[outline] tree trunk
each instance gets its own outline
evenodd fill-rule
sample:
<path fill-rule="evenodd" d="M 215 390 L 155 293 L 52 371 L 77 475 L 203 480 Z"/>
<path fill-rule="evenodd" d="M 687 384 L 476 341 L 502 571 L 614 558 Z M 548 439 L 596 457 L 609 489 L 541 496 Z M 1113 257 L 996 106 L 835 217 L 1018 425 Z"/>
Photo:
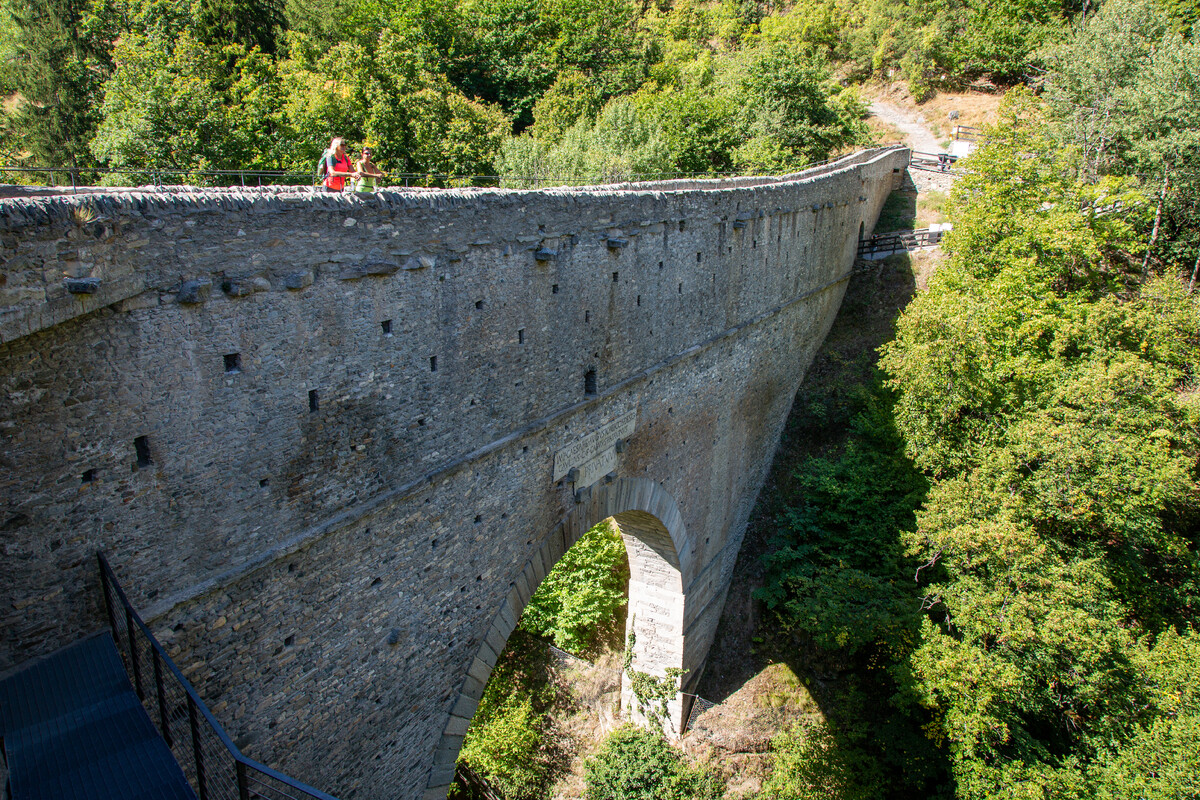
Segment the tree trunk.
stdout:
<path fill-rule="evenodd" d="M 1156 210 L 1155 218 L 1150 238 L 1147 247 L 1147 251 L 1143 262 L 1141 272 L 1145 274 L 1147 269 L 1153 247 L 1156 242 L 1159 231 L 1161 221 L 1162 211 L 1166 193 L 1169 185 L 1169 175 L 1164 175 L 1162 186 L 1159 193 L 1159 198 Z"/>
<path fill-rule="evenodd" d="M 1200 272 L 1200 252 L 1198 252 L 1189 284 L 1188 289 L 1188 294 L 1192 293 L 1195 284 L 1197 279 L 1197 273 Z"/>

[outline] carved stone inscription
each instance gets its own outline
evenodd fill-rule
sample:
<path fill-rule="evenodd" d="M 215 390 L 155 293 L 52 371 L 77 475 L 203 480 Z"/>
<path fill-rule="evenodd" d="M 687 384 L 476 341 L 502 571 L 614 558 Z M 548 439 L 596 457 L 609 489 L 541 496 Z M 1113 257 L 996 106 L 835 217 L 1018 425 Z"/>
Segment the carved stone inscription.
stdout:
<path fill-rule="evenodd" d="M 599 458 L 612 449 L 617 440 L 630 437 L 635 429 L 637 411 L 632 410 L 555 453 L 552 480 L 556 481 L 564 477 L 571 468 L 586 466 L 591 461 Z M 602 476 L 613 469 L 609 468 L 600 473 Z M 614 469 L 616 460 L 614 451 L 612 462 Z M 575 485 L 588 485 L 577 480 Z"/>
<path fill-rule="evenodd" d="M 578 473 L 573 484 L 575 488 L 583 488 L 593 485 L 603 477 L 617 468 L 618 458 L 615 448 L 611 448 L 596 457 L 589 460 L 578 467 Z"/>

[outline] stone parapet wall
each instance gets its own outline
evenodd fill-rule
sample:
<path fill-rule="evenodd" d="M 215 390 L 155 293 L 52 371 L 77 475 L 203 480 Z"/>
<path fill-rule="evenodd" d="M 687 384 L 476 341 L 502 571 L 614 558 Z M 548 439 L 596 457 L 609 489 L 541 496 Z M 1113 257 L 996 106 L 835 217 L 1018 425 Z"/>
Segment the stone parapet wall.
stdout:
<path fill-rule="evenodd" d="M 0 602 L 0 671 L 42 654 L 101 623 L 93 553 L 103 548 L 128 590 L 248 754 L 343 796 L 422 796 L 442 737 L 498 611 L 512 592 L 530 593 L 548 565 L 545 545 L 588 498 L 551 474 L 554 453 L 623 414 L 637 414 L 616 474 L 652 481 L 675 500 L 688 541 L 678 555 L 685 597 L 683 661 L 691 677 L 700 673 L 745 525 L 800 378 L 836 313 L 860 232 L 868 233 L 908 151 L 870 151 L 791 179 L 547 191 L 451 190 L 340 196 L 285 191 L 98 195 L 0 202 L 0 392 L 0 541 L 5 556 Z"/>

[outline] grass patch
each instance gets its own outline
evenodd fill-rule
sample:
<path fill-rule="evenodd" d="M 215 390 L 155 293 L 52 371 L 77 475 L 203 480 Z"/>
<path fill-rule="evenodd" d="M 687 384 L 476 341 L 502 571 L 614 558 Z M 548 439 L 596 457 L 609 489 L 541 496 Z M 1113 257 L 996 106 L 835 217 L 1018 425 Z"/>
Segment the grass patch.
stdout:
<path fill-rule="evenodd" d="M 885 233 L 902 230 L 911 230 L 915 227 L 919 197 L 915 192 L 907 191 L 895 191 L 890 194 L 881 210 L 878 220 L 874 229 L 875 234 Z"/>
<path fill-rule="evenodd" d="M 928 227 L 932 224 L 947 221 L 946 208 L 948 197 L 946 192 L 935 190 L 919 193 L 916 200 L 915 221 L 917 227 Z"/>

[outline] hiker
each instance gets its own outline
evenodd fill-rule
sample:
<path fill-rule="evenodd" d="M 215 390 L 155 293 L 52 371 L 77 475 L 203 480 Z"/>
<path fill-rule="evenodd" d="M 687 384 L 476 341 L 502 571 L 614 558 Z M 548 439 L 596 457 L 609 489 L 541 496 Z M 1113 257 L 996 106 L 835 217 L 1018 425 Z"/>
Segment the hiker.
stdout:
<path fill-rule="evenodd" d="M 371 150 L 367 147 L 362 147 L 361 157 L 354 167 L 358 176 L 354 190 L 358 192 L 372 192 L 376 190 L 375 179 L 387 176 L 371 159 Z"/>
<path fill-rule="evenodd" d="M 359 174 L 354 169 L 344 149 L 344 141 L 342 137 L 334 137 L 323 157 L 324 175 L 324 185 L 326 190 L 332 192 L 341 192 L 344 187 L 346 178 L 358 178 Z"/>

